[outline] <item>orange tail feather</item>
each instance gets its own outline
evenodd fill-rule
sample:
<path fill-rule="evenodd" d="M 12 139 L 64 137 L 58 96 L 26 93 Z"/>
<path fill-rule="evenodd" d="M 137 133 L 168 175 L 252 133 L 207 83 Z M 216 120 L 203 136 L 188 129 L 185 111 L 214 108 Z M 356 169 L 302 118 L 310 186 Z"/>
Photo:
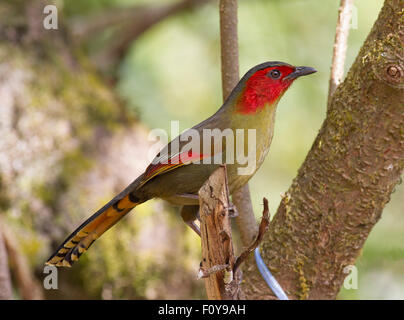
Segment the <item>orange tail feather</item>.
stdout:
<path fill-rule="evenodd" d="M 46 264 L 51 265 L 69 267 L 91 246 L 93 242 L 116 223 L 139 203 L 134 202 L 131 193 L 129 193 L 121 199 L 114 199 L 112 200 L 88 219 L 73 232 L 47 261 Z"/>

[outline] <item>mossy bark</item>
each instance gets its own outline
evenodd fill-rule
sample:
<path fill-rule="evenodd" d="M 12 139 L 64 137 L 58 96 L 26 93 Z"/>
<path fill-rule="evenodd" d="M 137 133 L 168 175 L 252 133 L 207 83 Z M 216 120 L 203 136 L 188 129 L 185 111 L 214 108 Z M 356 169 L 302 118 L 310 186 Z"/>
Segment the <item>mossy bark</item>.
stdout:
<path fill-rule="evenodd" d="M 335 299 L 346 275 L 343 268 L 354 264 L 371 230 L 380 218 L 382 211 L 395 187 L 399 183 L 404 164 L 404 0 L 386 0 L 375 24 L 344 81 L 337 89 L 327 110 L 327 116 L 313 145 L 291 186 L 284 196 L 266 235 L 261 249 L 263 258 L 291 299 Z M 255 265 L 251 259 L 244 269 L 243 291 L 249 299 L 275 298 L 263 281 Z"/>

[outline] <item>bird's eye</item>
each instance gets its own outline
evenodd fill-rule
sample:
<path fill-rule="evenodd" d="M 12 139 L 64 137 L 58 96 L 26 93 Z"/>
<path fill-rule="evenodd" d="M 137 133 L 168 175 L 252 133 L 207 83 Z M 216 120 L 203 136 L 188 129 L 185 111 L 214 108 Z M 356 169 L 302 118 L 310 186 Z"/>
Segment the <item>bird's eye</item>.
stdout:
<path fill-rule="evenodd" d="M 278 79 L 281 75 L 281 72 L 279 70 L 275 69 L 273 70 L 271 70 L 267 75 L 272 78 L 274 79 Z"/>

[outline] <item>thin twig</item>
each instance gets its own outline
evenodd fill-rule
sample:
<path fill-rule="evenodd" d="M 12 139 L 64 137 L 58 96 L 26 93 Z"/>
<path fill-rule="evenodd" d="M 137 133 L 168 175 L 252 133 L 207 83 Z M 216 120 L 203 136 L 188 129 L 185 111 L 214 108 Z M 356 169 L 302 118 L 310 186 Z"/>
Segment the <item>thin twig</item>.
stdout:
<path fill-rule="evenodd" d="M 268 229 L 270 221 L 270 216 L 269 211 L 268 200 L 265 198 L 263 198 L 263 203 L 264 207 L 262 215 L 262 219 L 259 228 L 258 234 L 254 242 L 246 249 L 242 252 L 236 260 L 235 265 L 234 263 L 233 273 L 235 274 L 240 265 L 244 262 L 247 258 L 258 246 L 261 242 L 263 238 L 264 235 Z"/>
<path fill-rule="evenodd" d="M 329 87 L 328 100 L 328 104 L 330 104 L 331 98 L 339 84 L 341 83 L 344 75 L 344 68 L 347 48 L 347 44 L 351 19 L 352 15 L 353 0 L 341 0 L 336 30 L 335 40 L 333 50 L 333 54 Z"/>
<path fill-rule="evenodd" d="M 206 269 L 205 269 L 201 266 L 198 272 L 197 278 L 198 280 L 202 278 L 207 278 L 211 275 L 220 271 L 222 271 L 226 269 L 229 265 L 227 264 L 223 264 L 225 265 L 216 265 L 210 268 Z"/>

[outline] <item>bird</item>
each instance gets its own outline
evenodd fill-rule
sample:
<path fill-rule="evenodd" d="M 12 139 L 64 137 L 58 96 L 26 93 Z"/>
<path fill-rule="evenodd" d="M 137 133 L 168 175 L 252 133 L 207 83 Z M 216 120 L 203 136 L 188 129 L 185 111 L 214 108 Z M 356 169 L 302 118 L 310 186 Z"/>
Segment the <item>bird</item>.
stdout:
<path fill-rule="evenodd" d="M 276 110 L 279 100 L 297 78 L 317 72 L 313 67 L 295 66 L 279 61 L 269 61 L 257 65 L 249 70 L 240 80 L 219 109 L 210 117 L 184 132 L 163 147 L 143 173 L 110 201 L 86 220 L 71 234 L 66 239 L 48 259 L 45 264 L 60 267 L 69 267 L 105 232 L 119 221 L 135 207 L 153 198 L 160 198 L 181 207 L 181 217 L 195 231 L 200 234 L 195 222 L 198 216 L 199 207 L 198 192 L 202 185 L 219 166 L 226 164 L 228 188 L 231 194 L 247 183 L 260 167 L 268 153 L 274 132 Z M 195 138 L 192 144 L 195 148 L 189 148 L 191 137 Z M 248 142 L 250 132 L 254 133 L 254 137 Z M 242 140 L 239 144 L 234 140 Z M 248 150 L 248 157 L 244 157 Z"/>

